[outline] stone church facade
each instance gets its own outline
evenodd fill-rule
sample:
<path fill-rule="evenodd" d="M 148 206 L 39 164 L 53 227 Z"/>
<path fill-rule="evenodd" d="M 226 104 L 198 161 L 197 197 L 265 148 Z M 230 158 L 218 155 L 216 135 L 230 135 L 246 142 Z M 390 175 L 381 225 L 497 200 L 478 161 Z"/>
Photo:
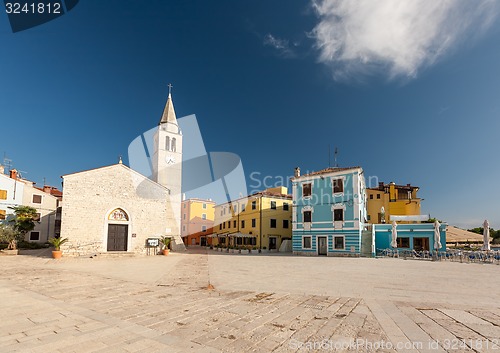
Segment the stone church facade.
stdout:
<path fill-rule="evenodd" d="M 144 253 L 148 252 L 147 239 L 168 236 L 172 237 L 171 250 L 185 250 L 180 234 L 181 186 L 182 170 L 182 134 L 178 126 L 170 93 L 154 141 L 155 150 L 152 158 L 153 174 L 152 180 L 126 166 L 120 162 L 114 165 L 63 175 L 63 191 L 64 195 L 62 211 L 61 236 L 70 240 L 60 248 L 66 255 L 90 255 L 109 252 L 121 252 Z"/>

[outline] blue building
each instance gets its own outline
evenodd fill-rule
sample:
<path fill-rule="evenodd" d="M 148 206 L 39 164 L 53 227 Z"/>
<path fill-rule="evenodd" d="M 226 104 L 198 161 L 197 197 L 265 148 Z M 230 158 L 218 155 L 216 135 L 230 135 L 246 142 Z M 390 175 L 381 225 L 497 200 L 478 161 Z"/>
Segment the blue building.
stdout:
<path fill-rule="evenodd" d="M 399 251 L 410 250 L 435 252 L 436 239 L 435 234 L 435 223 L 414 223 L 412 224 L 397 224 L 396 228 L 397 232 L 396 243 L 397 247 L 392 247 L 392 224 L 379 224 L 373 225 L 373 234 L 376 251 L 379 252 L 385 249 L 396 249 Z M 439 227 L 439 243 L 441 246 L 438 250 L 440 253 L 446 251 L 446 233 L 447 225 L 442 223 Z"/>
<path fill-rule="evenodd" d="M 294 177 L 291 179 L 293 198 L 292 227 L 292 245 L 293 253 L 299 255 L 352 256 L 358 256 L 366 252 L 368 257 L 372 254 L 372 232 L 366 229 L 366 186 L 362 168 L 358 167 L 343 168 L 333 167 L 300 176 L 300 169 L 296 168 Z M 362 242 L 366 237 L 366 241 Z"/>

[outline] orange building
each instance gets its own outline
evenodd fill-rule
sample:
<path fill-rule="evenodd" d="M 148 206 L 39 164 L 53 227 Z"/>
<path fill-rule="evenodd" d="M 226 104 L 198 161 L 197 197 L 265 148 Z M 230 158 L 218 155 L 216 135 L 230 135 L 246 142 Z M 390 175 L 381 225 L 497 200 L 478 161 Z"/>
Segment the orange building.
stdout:
<path fill-rule="evenodd" d="M 386 184 L 380 182 L 377 188 L 366 188 L 367 200 L 367 206 L 368 222 L 373 224 L 386 223 L 390 223 L 390 216 L 411 216 L 420 215 L 421 209 L 421 200 L 417 194 L 419 187 L 410 184 L 404 185 L 398 185 L 393 182 Z M 407 223 L 404 220 L 400 223 Z"/>
<path fill-rule="evenodd" d="M 208 200 L 202 199 L 192 198 L 182 201 L 181 207 L 181 235 L 185 245 L 188 246 L 205 246 L 208 244 L 207 240 L 207 236 L 213 233 L 214 218 L 215 202 L 209 199 Z"/>

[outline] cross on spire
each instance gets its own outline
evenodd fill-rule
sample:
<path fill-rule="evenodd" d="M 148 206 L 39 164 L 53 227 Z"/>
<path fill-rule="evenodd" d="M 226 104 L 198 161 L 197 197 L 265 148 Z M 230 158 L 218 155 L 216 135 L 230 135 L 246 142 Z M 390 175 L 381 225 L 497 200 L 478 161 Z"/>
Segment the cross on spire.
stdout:
<path fill-rule="evenodd" d="M 167 85 L 169 89 L 169 96 L 171 96 L 171 91 L 173 87 L 174 86 L 170 83 Z"/>

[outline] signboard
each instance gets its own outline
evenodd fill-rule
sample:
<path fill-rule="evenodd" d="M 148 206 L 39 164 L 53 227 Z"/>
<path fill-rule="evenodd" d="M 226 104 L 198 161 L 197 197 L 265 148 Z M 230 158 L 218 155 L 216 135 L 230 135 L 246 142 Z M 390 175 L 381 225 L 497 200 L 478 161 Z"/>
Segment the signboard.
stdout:
<path fill-rule="evenodd" d="M 148 238 L 146 241 L 146 246 L 149 247 L 158 247 L 159 245 L 159 239 L 157 238 Z"/>

